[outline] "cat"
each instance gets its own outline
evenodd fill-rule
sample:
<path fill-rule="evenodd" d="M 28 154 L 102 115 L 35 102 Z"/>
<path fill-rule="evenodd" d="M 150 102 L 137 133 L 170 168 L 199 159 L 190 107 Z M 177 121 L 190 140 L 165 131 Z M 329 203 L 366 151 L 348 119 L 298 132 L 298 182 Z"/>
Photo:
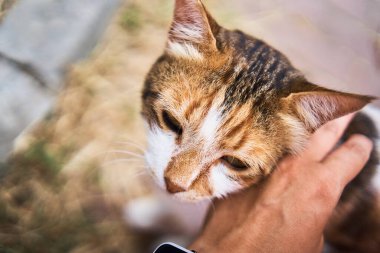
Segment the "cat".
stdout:
<path fill-rule="evenodd" d="M 145 156 L 147 165 L 158 185 L 176 198 L 192 202 L 221 197 L 257 184 L 274 170 L 279 160 L 289 154 L 296 154 L 303 149 L 310 135 L 324 123 L 352 112 L 360 110 L 376 98 L 368 96 L 335 91 L 309 82 L 290 62 L 283 54 L 263 41 L 237 30 L 228 30 L 222 27 L 213 19 L 200 0 L 175 0 L 174 21 L 171 25 L 165 51 L 154 64 L 147 75 L 142 95 L 142 114 L 147 126 L 148 147 Z M 379 163 L 376 146 L 365 168 L 345 189 L 335 213 L 326 230 L 326 241 L 333 252 L 377 252 L 380 248 L 380 215 L 379 192 L 374 183 L 379 180 L 379 172 L 375 170 Z M 358 113 L 343 136 L 342 142 L 354 133 L 364 134 L 374 141 L 378 138 L 376 126 L 366 114 Z M 372 114 L 377 114 L 376 110 L 370 108 Z"/>

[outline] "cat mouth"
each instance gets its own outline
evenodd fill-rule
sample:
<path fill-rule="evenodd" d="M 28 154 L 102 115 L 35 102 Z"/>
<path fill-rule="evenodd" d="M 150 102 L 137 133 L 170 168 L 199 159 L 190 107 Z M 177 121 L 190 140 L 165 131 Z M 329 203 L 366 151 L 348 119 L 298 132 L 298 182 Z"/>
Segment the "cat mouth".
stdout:
<path fill-rule="evenodd" d="M 171 196 L 181 201 L 193 203 L 200 202 L 205 200 L 209 200 L 213 197 L 211 196 L 207 196 L 201 195 L 198 193 L 192 190 L 189 191 L 176 193 L 172 193 L 166 192 Z"/>

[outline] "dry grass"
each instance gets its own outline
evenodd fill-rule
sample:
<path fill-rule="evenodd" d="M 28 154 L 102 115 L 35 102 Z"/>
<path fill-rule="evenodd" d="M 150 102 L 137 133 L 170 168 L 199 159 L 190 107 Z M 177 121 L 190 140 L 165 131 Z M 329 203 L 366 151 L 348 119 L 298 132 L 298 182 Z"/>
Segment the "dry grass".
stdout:
<path fill-rule="evenodd" d="M 13 5 L 16 1 L 17 0 L 0 0 L 0 21 L 1 21 L 3 17 L 4 17 L 6 13 Z"/>

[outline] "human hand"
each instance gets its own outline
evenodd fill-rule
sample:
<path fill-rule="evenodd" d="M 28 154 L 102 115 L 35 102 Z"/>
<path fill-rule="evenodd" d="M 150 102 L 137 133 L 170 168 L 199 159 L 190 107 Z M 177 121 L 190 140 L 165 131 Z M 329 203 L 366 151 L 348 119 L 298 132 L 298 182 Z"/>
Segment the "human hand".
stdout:
<path fill-rule="evenodd" d="M 335 207 L 344 188 L 360 171 L 364 166 L 369 157 L 372 146 L 371 141 L 362 135 L 354 135 L 337 149 L 331 151 L 339 139 L 352 116 L 350 115 L 330 122 L 319 129 L 312 137 L 306 150 L 297 157 L 287 157 L 280 162 L 277 168 L 268 179 L 258 186 L 236 194 L 226 199 L 217 200 L 206 222 L 203 232 L 190 247 L 198 252 L 216 253 L 227 252 L 268 252 L 275 253 L 290 252 L 294 253 L 301 252 L 313 253 L 322 251 L 323 243 L 323 231 Z"/>

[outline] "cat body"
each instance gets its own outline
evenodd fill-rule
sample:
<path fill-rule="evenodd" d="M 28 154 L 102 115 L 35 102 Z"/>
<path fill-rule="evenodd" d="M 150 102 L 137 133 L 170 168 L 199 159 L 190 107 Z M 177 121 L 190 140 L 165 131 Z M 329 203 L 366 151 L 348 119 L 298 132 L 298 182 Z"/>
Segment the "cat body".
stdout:
<path fill-rule="evenodd" d="M 335 211 L 329 222 L 325 232 L 326 239 L 333 247 L 328 252 L 378 252 L 380 248 L 380 165 L 379 161 L 380 155 L 380 141 L 379 137 L 380 115 L 380 110 L 374 107 L 368 106 L 356 115 L 348 127 L 342 138 L 343 141 L 353 134 L 364 134 L 373 141 L 375 145 L 369 160 L 359 175 L 351 182 L 346 187 Z"/>
<path fill-rule="evenodd" d="M 275 169 L 277 162 L 287 154 L 297 154 L 305 145 L 310 135 L 323 124 L 330 120 L 361 109 L 373 99 L 372 97 L 352 94 L 330 90 L 308 82 L 299 70 L 294 68 L 284 55 L 264 42 L 237 30 L 233 31 L 220 27 L 207 11 L 200 0 L 176 0 L 174 17 L 165 51 L 153 66 L 147 76 L 143 92 L 143 107 L 142 114 L 147 124 L 148 138 L 148 148 L 145 156 L 148 167 L 159 185 L 175 197 L 183 200 L 196 201 L 225 196 L 258 183 Z M 326 232 L 327 239 L 337 249 L 356 249 L 352 252 L 376 252 L 372 249 L 380 248 L 380 227 L 378 205 L 378 188 L 372 187 L 372 183 L 379 180 L 375 168 L 379 163 L 375 148 L 365 169 L 347 188 L 342 197 L 340 205 Z M 374 140 L 378 138 L 375 126 L 371 120 L 363 114 L 358 114 L 342 139 L 354 133 L 362 133 Z M 367 205 L 362 211 L 373 221 L 372 236 L 365 236 L 369 221 L 362 219 L 367 225 L 359 229 L 352 217 L 360 217 L 360 212 L 356 214 L 357 206 Z M 364 240 L 358 244 L 371 246 L 356 246 L 352 238 L 358 238 L 359 233 Z"/>

